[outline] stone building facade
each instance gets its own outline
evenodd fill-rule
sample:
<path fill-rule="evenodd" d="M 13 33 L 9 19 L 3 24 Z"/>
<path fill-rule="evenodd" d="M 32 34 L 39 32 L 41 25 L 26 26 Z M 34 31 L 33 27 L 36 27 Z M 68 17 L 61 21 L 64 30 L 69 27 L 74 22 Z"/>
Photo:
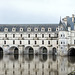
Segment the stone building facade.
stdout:
<path fill-rule="evenodd" d="M 69 53 L 70 54 L 72 49 L 74 49 L 75 41 L 75 20 L 74 15 L 73 13 L 72 17 L 66 16 L 66 17 L 62 19 L 62 21 L 60 20 L 59 24 L 0 24 L 0 51 L 4 53 L 4 54 L 7 53 L 16 53 L 23 54 L 21 53 L 28 54 L 38 54 L 36 53 L 43 54 L 56 54 L 65 55 Z"/>

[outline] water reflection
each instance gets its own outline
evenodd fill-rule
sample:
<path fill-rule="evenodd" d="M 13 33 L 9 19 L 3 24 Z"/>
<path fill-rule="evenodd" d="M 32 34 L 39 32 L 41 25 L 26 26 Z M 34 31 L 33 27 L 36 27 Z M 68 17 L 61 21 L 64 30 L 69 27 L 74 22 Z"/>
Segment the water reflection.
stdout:
<path fill-rule="evenodd" d="M 14 55 L 9 55 L 9 59 L 13 61 L 18 60 L 19 56 L 18 54 Z"/>
<path fill-rule="evenodd" d="M 29 62 L 33 60 L 34 56 L 33 54 L 28 54 L 30 55 L 23 55 L 23 58 L 27 61 Z"/>
<path fill-rule="evenodd" d="M 71 56 L 71 58 L 69 55 L 68 60 L 68 62 L 74 64 L 75 62 L 75 56 Z"/>
<path fill-rule="evenodd" d="M 17 53 L 15 56 L 14 54 L 14 59 L 17 60 L 18 60 L 19 56 Z"/>
<path fill-rule="evenodd" d="M 47 54 L 41 54 L 43 55 L 39 55 L 39 59 L 41 62 L 45 62 L 47 59 Z"/>
<path fill-rule="evenodd" d="M 55 55 L 52 56 L 53 61 L 56 61 L 57 56 Z"/>
<path fill-rule="evenodd" d="M 68 75 L 71 71 L 75 70 L 75 57 L 67 57 L 55 56 L 44 54 L 42 55 L 35 56 L 33 55 L 23 55 L 25 56 L 19 55 L 11 55 L 1 56 L 0 54 L 0 60 L 1 58 L 0 63 L 0 75 Z"/>
<path fill-rule="evenodd" d="M 4 59 L 3 58 L 3 54 L 0 54 L 0 60 Z"/>

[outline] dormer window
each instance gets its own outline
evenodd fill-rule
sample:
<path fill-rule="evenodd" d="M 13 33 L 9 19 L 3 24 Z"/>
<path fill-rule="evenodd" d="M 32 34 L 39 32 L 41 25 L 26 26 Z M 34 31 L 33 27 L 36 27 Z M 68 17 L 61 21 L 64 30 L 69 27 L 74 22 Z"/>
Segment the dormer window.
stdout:
<path fill-rule="evenodd" d="M 34 31 L 38 31 L 38 28 L 34 28 Z"/>
<path fill-rule="evenodd" d="M 42 26 L 41 31 L 45 31 L 45 28 L 43 27 Z"/>
<path fill-rule="evenodd" d="M 20 32 L 24 31 L 23 30 L 23 28 L 20 28 Z"/>
<path fill-rule="evenodd" d="M 8 32 L 8 28 L 5 28 L 4 31 L 7 32 Z"/>
<path fill-rule="evenodd" d="M 27 31 L 31 31 L 31 28 L 29 27 L 28 26 Z"/>
<path fill-rule="evenodd" d="M 12 31 L 15 32 L 16 30 L 16 28 L 12 28 Z"/>
<path fill-rule="evenodd" d="M 58 27 L 57 29 L 56 27 L 56 31 L 59 31 Z"/>
<path fill-rule="evenodd" d="M 51 28 L 48 28 L 48 31 L 51 31 Z"/>

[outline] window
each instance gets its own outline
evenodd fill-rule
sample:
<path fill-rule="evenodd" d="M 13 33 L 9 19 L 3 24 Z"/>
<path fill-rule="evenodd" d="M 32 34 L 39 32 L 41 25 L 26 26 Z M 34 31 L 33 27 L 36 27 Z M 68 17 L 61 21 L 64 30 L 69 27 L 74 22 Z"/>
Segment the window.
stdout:
<path fill-rule="evenodd" d="M 13 38 L 15 38 L 15 34 L 13 34 Z"/>
<path fill-rule="evenodd" d="M 38 31 L 38 28 L 34 28 L 34 31 Z"/>
<path fill-rule="evenodd" d="M 27 31 L 31 31 L 31 28 L 29 27 L 28 26 Z"/>
<path fill-rule="evenodd" d="M 42 26 L 41 31 L 45 31 L 45 28 L 43 27 Z"/>
<path fill-rule="evenodd" d="M 22 41 L 20 41 L 20 44 L 22 44 Z"/>
<path fill-rule="evenodd" d="M 28 34 L 28 38 L 30 38 L 30 34 Z"/>
<path fill-rule="evenodd" d="M 22 33 L 21 36 L 22 38 Z"/>
<path fill-rule="evenodd" d="M 61 43 L 62 45 L 62 42 Z"/>
<path fill-rule="evenodd" d="M 12 31 L 15 32 L 16 30 L 16 28 L 12 28 Z"/>
<path fill-rule="evenodd" d="M 44 34 L 42 34 L 42 38 L 44 38 Z"/>
<path fill-rule="evenodd" d="M 49 36 L 50 37 L 51 37 L 50 33 Z"/>
<path fill-rule="evenodd" d="M 13 40 L 13 44 L 15 44 L 15 40 Z"/>
<path fill-rule="evenodd" d="M 23 30 L 23 28 L 20 28 L 21 33 Z"/>
<path fill-rule="evenodd" d="M 35 34 L 35 37 L 37 37 L 37 34 Z"/>
<path fill-rule="evenodd" d="M 48 28 L 48 31 L 51 31 L 51 28 Z"/>
<path fill-rule="evenodd" d="M 4 44 L 6 44 L 6 41 L 4 41 Z"/>
<path fill-rule="evenodd" d="M 62 38 L 62 33 L 61 36 Z"/>
<path fill-rule="evenodd" d="M 37 44 L 36 40 L 35 43 L 36 44 Z"/>
<path fill-rule="evenodd" d="M 7 32 L 8 32 L 8 28 L 4 28 L 4 31 Z"/>
<path fill-rule="evenodd" d="M 28 44 L 30 44 L 30 40 L 28 40 Z"/>
<path fill-rule="evenodd" d="M 48 41 L 48 44 L 50 44 L 50 41 Z"/>
<path fill-rule="evenodd" d="M 44 40 L 42 40 L 42 44 L 44 44 Z"/>
<path fill-rule="evenodd" d="M 7 38 L 7 34 L 5 34 L 6 39 Z"/>
<path fill-rule="evenodd" d="M 58 45 L 58 41 L 57 39 L 57 43 Z"/>

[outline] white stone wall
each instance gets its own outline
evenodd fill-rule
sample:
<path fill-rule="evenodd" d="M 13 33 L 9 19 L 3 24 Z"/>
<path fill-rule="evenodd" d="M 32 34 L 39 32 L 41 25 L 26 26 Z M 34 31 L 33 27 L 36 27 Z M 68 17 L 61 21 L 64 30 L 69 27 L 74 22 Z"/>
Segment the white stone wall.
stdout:
<path fill-rule="evenodd" d="M 57 40 L 57 34 L 54 32 L 0 32 L 0 47 L 2 47 L 4 51 L 8 50 L 10 47 L 15 46 L 19 48 L 19 50 L 21 50 L 22 53 L 22 50 L 20 49 L 24 49 L 26 48 L 24 47 L 31 46 L 34 50 L 39 51 L 37 50 L 42 46 L 46 47 L 48 51 L 48 52 L 53 50 L 52 49 L 54 46 L 57 50 L 57 45 L 58 47 L 57 42 L 58 38 Z M 42 38 L 42 34 L 44 34 L 44 38 Z M 15 44 L 13 44 L 13 40 L 15 40 Z M 28 40 L 30 40 L 30 44 L 28 44 Z M 44 40 L 44 44 L 42 44 L 42 40 Z M 7 34 L 7 38 L 6 39 L 5 34 Z M 13 34 L 15 34 L 15 36 L 13 39 Z M 29 39 L 28 34 L 30 34 L 30 38 Z M 49 39 L 49 34 L 51 34 L 51 36 Z M 35 37 L 35 34 L 37 34 L 37 37 Z M 6 44 L 4 44 L 4 41 L 6 41 Z M 20 41 L 22 41 L 22 44 L 20 44 Z M 37 41 L 37 44 L 35 44 L 35 41 Z M 48 44 L 48 41 L 50 41 L 50 44 Z M 22 33 L 22 38 L 21 36 Z M 20 47 L 18 46 L 22 46 Z M 52 46 L 51 47 L 51 45 L 52 45 Z M 35 52 L 36 51 L 34 51 L 34 52 Z M 22 47 L 23 46 L 23 48 Z M 19 52 L 20 52 L 20 51 L 19 51 Z"/>

